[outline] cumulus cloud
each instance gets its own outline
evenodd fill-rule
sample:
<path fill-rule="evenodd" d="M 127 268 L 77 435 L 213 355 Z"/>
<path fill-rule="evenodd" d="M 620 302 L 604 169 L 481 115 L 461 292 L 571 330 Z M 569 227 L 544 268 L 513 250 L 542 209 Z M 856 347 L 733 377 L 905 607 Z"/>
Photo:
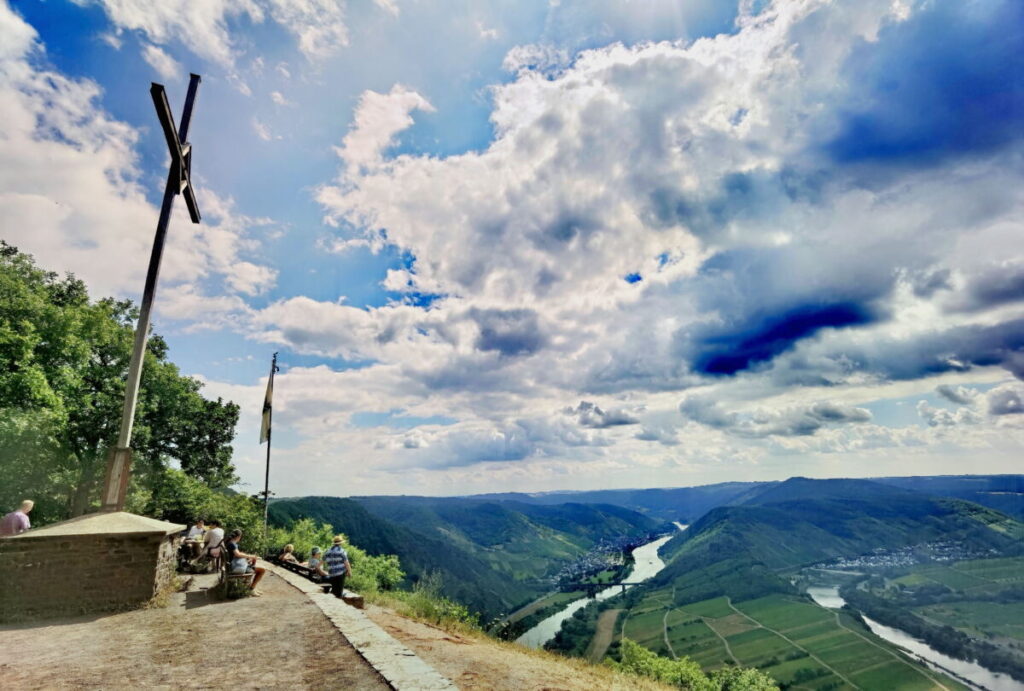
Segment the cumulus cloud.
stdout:
<path fill-rule="evenodd" d="M 109 115 L 102 107 L 99 88 L 93 81 L 69 78 L 57 72 L 36 67 L 35 57 L 44 50 L 33 29 L 0 3 L 0 111 L 0 157 L 0 200 L 5 212 L 3 239 L 34 255 L 41 266 L 75 272 L 96 295 L 136 296 L 141 288 L 153 236 L 139 229 L 154 228 L 159 211 L 146 200 L 136 153 L 140 133 Z M 188 319 L 198 311 L 238 311 L 239 303 L 234 293 L 256 294 L 274 283 L 276 272 L 254 262 L 257 247 L 248 230 L 269 223 L 268 219 L 251 218 L 237 212 L 232 201 L 206 189 L 200 191 L 204 217 L 202 225 L 192 224 L 179 201 L 166 246 L 161 278 L 168 297 L 158 302 L 158 314 Z M 200 284 L 224 291 L 210 301 Z M 198 310 L 198 300 L 207 306 Z M 175 294 L 183 301 L 175 304 Z"/>
<path fill-rule="evenodd" d="M 600 429 L 617 426 L 637 424 L 639 420 L 633 412 L 620 408 L 604 409 L 594 403 L 584 400 L 574 407 L 568 407 L 563 410 L 566 414 L 574 417 L 581 426 Z"/>
<path fill-rule="evenodd" d="M 1009 415 L 1014 415 L 1024 413 L 1024 393 L 1020 386 L 1007 385 L 996 388 L 989 392 L 987 396 L 988 410 L 990 415 L 998 416 Z"/>
<path fill-rule="evenodd" d="M 760 408 L 748 411 L 728 411 L 717 401 L 701 396 L 689 396 L 680 403 L 680 412 L 690 420 L 743 437 L 754 438 L 773 436 L 810 436 L 827 426 L 868 422 L 872 420 L 871 412 L 863 408 L 847 406 L 829 402 L 818 402 L 808 406 L 774 409 Z"/>
<path fill-rule="evenodd" d="M 955 411 L 933 407 L 923 400 L 918 402 L 916 409 L 918 413 L 930 427 L 952 426 L 963 424 L 976 424 L 982 420 L 982 416 L 969 408 L 963 407 L 959 408 Z"/>
<path fill-rule="evenodd" d="M 300 51 L 310 60 L 316 62 L 329 57 L 348 45 L 348 29 L 345 22 L 345 2 L 340 0 L 304 0 L 300 2 L 285 0 L 206 0 L 199 2 L 184 0 L 168 0 L 156 3 L 145 0 L 73 0 L 80 5 L 99 4 L 119 31 L 138 31 L 154 44 L 165 45 L 173 41 L 180 42 L 196 55 L 225 67 L 233 65 L 240 51 L 232 37 L 232 25 L 243 18 L 254 23 L 263 22 L 268 16 L 294 36 Z M 378 4 L 397 15 L 397 6 L 389 0 L 380 0 Z"/>
<path fill-rule="evenodd" d="M 146 44 L 143 50 L 143 57 L 148 64 L 163 78 L 169 80 L 180 79 L 183 75 L 181 65 L 162 49 L 156 46 Z"/>
<path fill-rule="evenodd" d="M 389 93 L 383 94 L 368 90 L 362 93 L 356 109 L 351 130 L 345 137 L 342 146 L 335 150 L 355 174 L 361 168 L 382 162 L 383 151 L 393 144 L 395 135 L 413 124 L 411 113 L 416 110 L 431 112 L 435 109 L 425 98 L 401 85 L 395 84 Z"/>
<path fill-rule="evenodd" d="M 978 390 L 962 386 L 954 386 L 947 384 L 943 384 L 936 387 L 936 393 L 952 403 L 966 405 L 973 403 L 978 394 Z"/>

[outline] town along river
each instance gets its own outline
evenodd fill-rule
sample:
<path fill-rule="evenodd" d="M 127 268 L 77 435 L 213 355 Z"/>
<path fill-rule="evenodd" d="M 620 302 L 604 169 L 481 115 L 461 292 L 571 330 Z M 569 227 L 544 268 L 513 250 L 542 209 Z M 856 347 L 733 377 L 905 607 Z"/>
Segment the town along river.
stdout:
<path fill-rule="evenodd" d="M 516 639 L 517 643 L 533 648 L 541 648 L 556 635 L 563 623 L 591 601 L 587 596 L 575 601 L 563 610 L 543 620 Z M 674 536 L 668 535 L 636 548 L 633 552 L 634 568 L 626 579 L 630 584 L 645 581 L 659 572 L 665 565 L 658 555 L 659 548 Z M 596 592 L 596 600 L 605 600 L 623 593 L 623 586 L 612 586 Z M 684 530 L 687 526 L 676 523 L 680 530 Z"/>
<path fill-rule="evenodd" d="M 952 673 L 975 688 L 991 691 L 1024 691 L 1024 685 L 1004 674 L 992 672 L 976 663 L 956 659 L 939 652 L 920 640 L 912 637 L 904 631 L 883 625 L 865 616 L 861 615 L 867 625 L 874 634 L 890 642 L 933 669 L 947 673 Z M 838 587 L 808 587 L 807 592 L 819 605 L 831 609 L 841 608 L 846 602 L 838 593 Z"/>

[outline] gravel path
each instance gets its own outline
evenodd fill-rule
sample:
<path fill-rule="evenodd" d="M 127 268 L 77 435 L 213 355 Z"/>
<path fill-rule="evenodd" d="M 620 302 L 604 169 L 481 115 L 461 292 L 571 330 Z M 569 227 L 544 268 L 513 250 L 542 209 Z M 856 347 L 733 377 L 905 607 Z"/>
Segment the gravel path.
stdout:
<path fill-rule="evenodd" d="M 175 594 L 169 606 L 116 614 L 47 621 L 36 625 L 0 625 L 0 677 L 5 688 L 74 688 L 97 689 L 143 688 L 323 688 L 388 689 L 387 685 L 345 640 L 307 597 L 270 573 L 261 582 L 262 597 L 219 602 L 204 590 L 216 577 L 198 577 L 188 592 Z"/>

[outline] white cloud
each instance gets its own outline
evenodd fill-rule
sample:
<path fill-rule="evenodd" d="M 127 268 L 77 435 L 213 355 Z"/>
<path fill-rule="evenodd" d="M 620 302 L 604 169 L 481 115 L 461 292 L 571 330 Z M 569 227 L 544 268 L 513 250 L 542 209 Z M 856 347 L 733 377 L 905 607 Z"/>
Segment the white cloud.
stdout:
<path fill-rule="evenodd" d="M 184 75 L 180 64 L 162 49 L 156 46 L 150 44 L 146 44 L 143 50 L 143 57 L 148 64 L 162 77 L 167 80 L 174 80 L 181 79 Z"/>
<path fill-rule="evenodd" d="M 399 8 L 396 0 L 374 0 L 374 3 L 380 8 L 395 17 L 399 16 Z"/>
<path fill-rule="evenodd" d="M 158 210 L 146 200 L 136 154 L 139 132 L 112 117 L 101 107 L 99 86 L 89 80 L 70 79 L 60 73 L 35 67 L 34 54 L 44 51 L 33 30 L 4 5 L 0 5 L 0 126 L 0 200 L 5 212 L 0 237 L 36 257 L 39 264 L 52 270 L 71 271 L 85 280 L 94 296 L 136 297 L 141 290 L 152 241 Z M 248 228 L 266 224 L 268 220 L 245 217 L 234 210 L 233 203 L 204 188 L 199 192 L 204 216 L 202 225 L 192 224 L 180 201 L 171 222 L 161 274 L 162 295 L 157 312 L 173 318 L 189 318 L 190 309 L 176 303 L 175 295 L 194 301 L 206 295 L 199 284 L 222 282 L 228 289 L 213 300 L 239 308 L 231 293 L 253 294 L 267 289 L 274 281 L 274 272 L 249 260 L 258 248 L 248 236 Z"/>
<path fill-rule="evenodd" d="M 297 38 L 299 50 L 311 61 L 317 61 L 329 57 L 348 44 L 348 31 L 344 21 L 344 3 L 337 0 L 267 0 L 270 15 L 278 23 L 285 27 Z"/>
<path fill-rule="evenodd" d="M 260 139 L 264 141 L 271 141 L 275 138 L 270 131 L 269 127 L 255 116 L 254 115 L 251 122 L 253 130 Z"/>
<path fill-rule="evenodd" d="M 259 24 L 268 16 L 296 37 L 299 50 L 311 61 L 321 61 L 348 45 L 348 30 L 344 20 L 345 1 L 341 0 L 205 0 L 198 2 L 183 0 L 166 0 L 154 3 L 147 0 L 72 0 L 80 5 L 99 4 L 119 30 L 138 31 L 154 44 L 166 45 L 173 41 L 178 41 L 196 55 L 228 69 L 233 66 L 241 51 L 232 38 L 232 24 L 243 19 Z M 383 2 L 390 13 L 397 14 L 397 7 L 391 2 Z"/>
<path fill-rule="evenodd" d="M 191 2 L 187 0 L 165 0 L 156 3 L 145 0 L 74 0 L 78 5 L 99 4 L 119 29 L 139 31 L 153 43 L 162 45 L 174 41 L 179 41 L 195 54 L 223 66 L 232 65 L 235 49 L 232 43 L 228 26 L 229 20 L 245 15 L 252 21 L 259 22 L 263 20 L 263 10 L 254 0 L 205 0 L 201 2 Z"/>
<path fill-rule="evenodd" d="M 395 135 L 413 124 L 411 112 L 415 110 L 433 112 L 434 108 L 424 97 L 402 85 L 395 84 L 387 95 L 371 91 L 363 91 L 356 109 L 351 130 L 344 138 L 342 147 L 336 149 L 339 156 L 345 161 L 353 175 L 362 167 L 369 167 L 381 162 L 384 150 L 393 144 Z"/>
<path fill-rule="evenodd" d="M 270 97 L 273 103 L 279 106 L 295 106 L 294 102 L 288 100 L 284 95 L 277 91 L 270 92 Z"/>

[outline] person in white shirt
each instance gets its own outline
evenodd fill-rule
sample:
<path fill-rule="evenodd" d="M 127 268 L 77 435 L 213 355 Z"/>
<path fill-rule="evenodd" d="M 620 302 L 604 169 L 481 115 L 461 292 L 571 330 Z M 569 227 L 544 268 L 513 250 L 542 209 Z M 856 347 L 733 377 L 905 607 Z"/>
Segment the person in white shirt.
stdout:
<path fill-rule="evenodd" d="M 224 537 L 224 531 L 218 520 L 211 520 L 209 523 L 210 528 L 206 533 L 204 540 L 204 551 L 208 557 L 215 557 L 219 555 L 219 552 L 211 554 L 212 550 L 221 550 Z"/>
<path fill-rule="evenodd" d="M 205 524 L 203 519 L 199 518 L 195 522 L 186 535 L 186 545 L 188 549 L 189 558 L 196 559 L 200 555 L 202 548 L 202 542 L 205 531 Z"/>
<path fill-rule="evenodd" d="M 186 536 L 186 539 L 193 539 L 199 537 L 201 538 L 205 532 L 205 522 L 202 518 L 196 520 L 194 525 L 189 530 Z"/>

